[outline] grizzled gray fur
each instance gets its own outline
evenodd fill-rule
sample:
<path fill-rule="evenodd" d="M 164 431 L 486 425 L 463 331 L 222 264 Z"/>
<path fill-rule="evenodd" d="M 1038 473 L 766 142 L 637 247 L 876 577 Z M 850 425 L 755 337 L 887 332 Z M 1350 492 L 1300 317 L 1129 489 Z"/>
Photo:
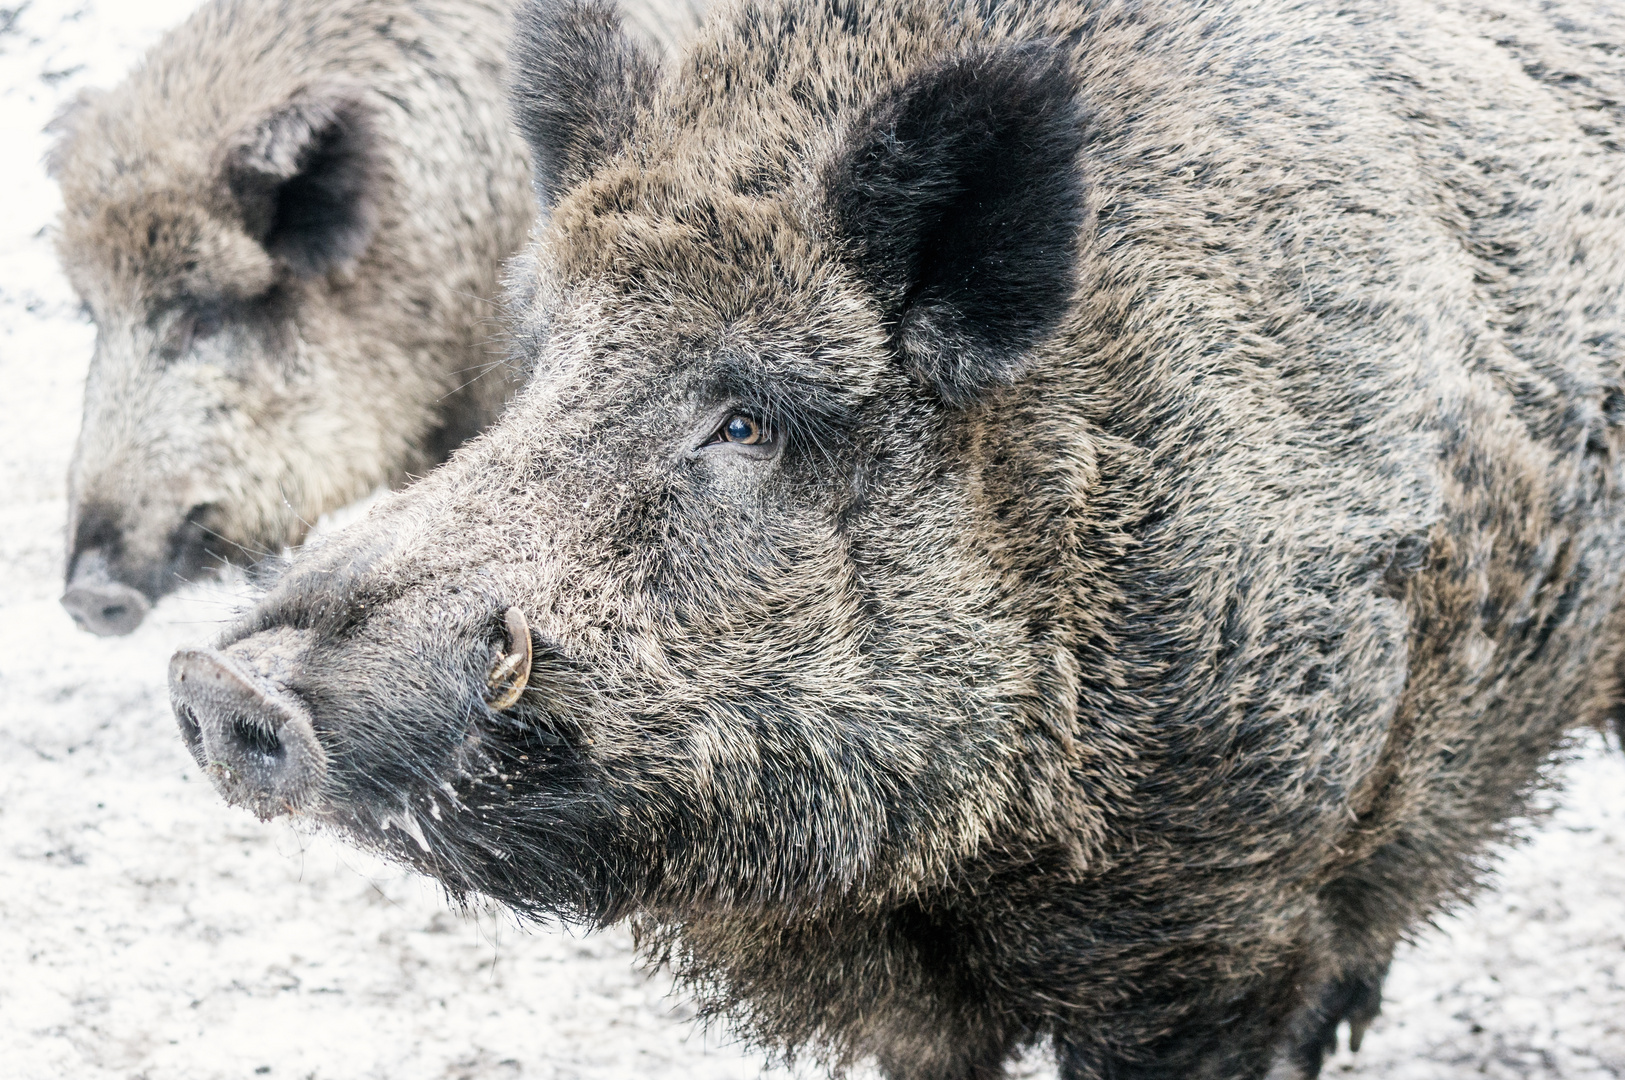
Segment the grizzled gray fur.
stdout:
<path fill-rule="evenodd" d="M 379 486 L 425 470 L 494 417 L 515 385 L 496 340 L 500 266 L 523 242 L 534 212 L 527 155 L 507 116 L 505 55 L 512 28 L 511 4 L 498 0 L 212 0 L 159 43 L 121 87 L 86 99 L 60 122 L 64 133 L 50 160 L 66 201 L 58 241 L 63 264 L 97 324 L 98 336 L 72 474 L 65 607 L 96 633 L 126 633 L 140 623 L 150 603 L 213 564 L 250 561 L 298 541 L 316 517 Z M 633 6 L 648 39 L 669 44 L 693 31 L 697 0 L 642 0 Z"/>
<path fill-rule="evenodd" d="M 265 816 L 292 812 L 525 913 L 636 922 L 646 948 L 761 1043 L 840 1064 L 873 1058 L 891 1078 L 995 1078 L 1021 1046 L 1049 1043 L 1067 1079 L 1312 1077 L 1345 1021 L 1355 1043 L 1376 1014 L 1395 942 L 1472 893 L 1566 734 L 1614 701 L 1622 569 L 1625 14 L 1579 3 L 1250 0 L 1107 2 L 764 0 L 729 8 L 675 67 L 662 70 L 596 4 L 537 3 L 521 21 L 518 111 L 552 215 L 513 277 L 519 355 L 536 375 L 499 423 L 433 474 L 297 561 L 217 647 L 177 653 L 170 681 L 184 738 L 227 798 Z"/>

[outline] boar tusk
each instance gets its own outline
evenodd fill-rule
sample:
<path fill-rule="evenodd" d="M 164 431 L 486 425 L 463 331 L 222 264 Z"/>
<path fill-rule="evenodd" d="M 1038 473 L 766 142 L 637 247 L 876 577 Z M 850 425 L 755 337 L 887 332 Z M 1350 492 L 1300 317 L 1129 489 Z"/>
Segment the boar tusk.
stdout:
<path fill-rule="evenodd" d="M 488 698 L 489 707 L 494 711 L 503 711 L 517 702 L 528 684 L 533 659 L 532 642 L 527 620 L 522 611 L 515 606 L 506 610 L 505 621 L 508 639 L 508 651 L 494 666 L 488 678 L 488 687 L 492 696 Z"/>

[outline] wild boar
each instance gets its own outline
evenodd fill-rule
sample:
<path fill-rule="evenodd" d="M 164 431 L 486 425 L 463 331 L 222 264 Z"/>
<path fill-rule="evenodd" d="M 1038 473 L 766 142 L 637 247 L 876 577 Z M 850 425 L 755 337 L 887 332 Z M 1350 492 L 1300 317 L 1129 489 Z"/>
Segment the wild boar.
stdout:
<path fill-rule="evenodd" d="M 182 736 L 227 800 L 266 816 L 293 813 L 521 912 L 598 923 L 633 918 L 648 950 L 760 1043 L 841 1065 L 870 1058 L 891 1078 L 993 1078 L 1019 1047 L 1050 1044 L 1067 1079 L 1314 1077 L 1344 1022 L 1358 1045 L 1400 936 L 1471 894 L 1568 731 L 1613 702 L 1625 529 L 1621 500 L 1624 53 L 1625 10 L 1512 0 L 1461 8 L 1412 0 L 1145 2 L 759 0 L 721 14 L 670 72 L 626 39 L 603 4 L 546 1 L 525 12 L 516 54 L 517 110 L 551 214 L 511 279 L 515 350 L 536 375 L 497 424 L 429 476 L 297 561 L 213 647 L 177 652 L 169 679 Z"/>
<path fill-rule="evenodd" d="M 316 517 L 375 488 L 427 469 L 495 416 L 521 374 L 503 365 L 496 318 L 502 261 L 520 248 L 534 213 L 526 149 L 507 116 L 505 62 L 512 13 L 506 0 L 212 0 L 161 41 L 120 88 L 86 98 L 59 123 L 64 132 L 48 163 L 62 184 L 59 256 L 99 330 L 70 481 L 65 608 L 97 635 L 129 633 L 158 598 L 210 566 L 253 561 L 299 541 Z M 642 0 L 634 5 L 650 40 L 676 41 L 697 23 L 697 0 Z"/>

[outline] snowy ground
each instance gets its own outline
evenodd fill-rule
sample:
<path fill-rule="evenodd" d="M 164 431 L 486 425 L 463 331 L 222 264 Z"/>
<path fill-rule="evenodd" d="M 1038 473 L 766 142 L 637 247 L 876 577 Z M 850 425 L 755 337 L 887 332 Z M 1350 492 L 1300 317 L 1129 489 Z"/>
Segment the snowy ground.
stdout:
<path fill-rule="evenodd" d="M 458 1078 L 757 1077 L 765 1066 L 719 1031 L 697 1032 L 665 979 L 639 974 L 624 933 L 525 932 L 494 911 L 472 919 L 449 912 L 435 888 L 338 846 L 225 808 L 181 749 L 163 684 L 167 657 L 177 643 L 202 638 L 235 597 L 229 588 L 201 589 L 165 602 L 134 637 L 102 641 L 77 632 L 57 605 L 66 472 L 92 333 L 56 269 L 45 232 L 57 200 L 40 167 L 43 123 L 81 85 L 109 85 L 193 0 L 38 0 L 0 11 L 0 527 L 0 1077 L 41 1078 Z M 1591 741 L 1570 771 L 1566 807 L 1504 865 L 1501 889 L 1402 954 L 1389 984 L 1386 1011 L 1356 1059 L 1342 1053 L 1331 1074 L 1392 1080 L 1625 1077 L 1625 760 Z M 1022 1074 L 1051 1077 L 1049 1066 L 1036 1060 Z"/>

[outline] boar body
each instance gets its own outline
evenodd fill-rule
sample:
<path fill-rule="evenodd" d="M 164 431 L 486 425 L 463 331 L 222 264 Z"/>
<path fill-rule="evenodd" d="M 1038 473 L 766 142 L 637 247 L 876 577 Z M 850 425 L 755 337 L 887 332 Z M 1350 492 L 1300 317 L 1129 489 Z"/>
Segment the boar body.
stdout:
<path fill-rule="evenodd" d="M 85 98 L 59 122 L 64 133 L 49 162 L 65 197 L 58 243 L 60 259 L 99 329 L 70 482 L 66 607 L 83 626 L 99 634 L 125 633 L 139 624 L 151 603 L 197 573 L 225 562 L 250 563 L 301 539 L 310 521 L 376 487 L 426 470 L 495 416 L 517 380 L 503 362 L 496 311 L 501 263 L 521 246 L 534 213 L 526 148 L 507 118 L 505 54 L 513 19 L 505 0 L 212 0 L 160 42 L 121 87 Z M 651 37 L 685 35 L 696 19 L 690 0 L 653 0 L 636 8 Z"/>
<path fill-rule="evenodd" d="M 763 1043 L 840 1063 L 873 1058 L 891 1078 L 993 1078 L 1020 1046 L 1049 1041 L 1068 1079 L 1313 1077 L 1344 1022 L 1355 1043 L 1375 1015 L 1395 942 L 1474 891 L 1569 731 L 1612 702 L 1625 519 L 1620 502 L 1622 217 L 1617 129 L 1625 94 L 1621 20 L 1550 4 L 1043 3 L 781 1 L 731 9 L 664 75 L 599 6 L 537 5 L 521 21 L 517 106 L 551 216 L 512 278 L 516 349 L 536 375 L 501 421 L 430 476 L 297 561 L 217 647 L 177 653 L 170 682 L 184 738 L 228 799 L 266 815 L 293 812 L 528 914 L 637 922 L 646 947 Z"/>

